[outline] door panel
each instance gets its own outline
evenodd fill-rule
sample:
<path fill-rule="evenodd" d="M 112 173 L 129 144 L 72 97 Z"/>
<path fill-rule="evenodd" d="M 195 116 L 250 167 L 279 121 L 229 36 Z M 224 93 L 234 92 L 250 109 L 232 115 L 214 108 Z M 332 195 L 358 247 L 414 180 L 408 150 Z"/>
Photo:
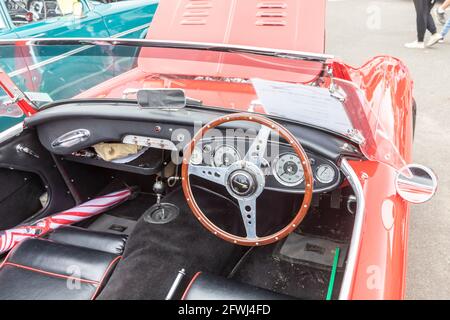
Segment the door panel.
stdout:
<path fill-rule="evenodd" d="M 73 207 L 75 203 L 61 174 L 52 156 L 40 143 L 34 130 L 25 130 L 22 134 L 7 141 L 0 144 L 0 229 L 1 229 L 3 218 L 7 217 L 5 225 L 9 226 L 22 222 L 32 216 L 36 219 L 44 217 Z M 46 207 L 39 211 L 40 202 L 39 197 L 46 192 L 48 193 L 48 203 Z M 33 151 L 34 156 L 25 152 L 18 151 L 18 145 L 28 148 Z"/>
<path fill-rule="evenodd" d="M 0 185 L 0 230 L 8 229 L 16 226 L 38 212 L 42 207 L 40 200 L 40 197 L 45 193 L 45 189 L 39 177 L 35 174 L 7 169 L 0 169 L 0 181 L 3 181 Z"/>

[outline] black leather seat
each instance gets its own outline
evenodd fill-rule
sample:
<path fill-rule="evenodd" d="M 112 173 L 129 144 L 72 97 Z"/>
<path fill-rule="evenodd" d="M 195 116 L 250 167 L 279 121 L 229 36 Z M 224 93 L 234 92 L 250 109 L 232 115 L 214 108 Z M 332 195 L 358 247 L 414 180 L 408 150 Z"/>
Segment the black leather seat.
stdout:
<path fill-rule="evenodd" d="M 29 239 L 23 242 L 10 252 L 0 267 L 0 300 L 81 300 L 94 299 L 101 291 L 121 257 L 126 241 L 126 236 L 98 232 L 94 232 L 78 228 L 68 227 L 59 229 L 50 235 L 48 239 Z"/>
<path fill-rule="evenodd" d="M 221 277 L 216 276 L 199 272 L 193 278 L 187 288 L 181 300 L 291 300 L 294 298 L 252 286 Z"/>

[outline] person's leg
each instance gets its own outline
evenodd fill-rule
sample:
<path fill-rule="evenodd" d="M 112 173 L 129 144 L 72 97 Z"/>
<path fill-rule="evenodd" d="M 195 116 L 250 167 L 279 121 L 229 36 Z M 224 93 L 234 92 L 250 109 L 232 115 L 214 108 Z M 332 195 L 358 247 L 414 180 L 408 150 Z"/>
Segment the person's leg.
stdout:
<path fill-rule="evenodd" d="M 427 25 L 427 30 L 433 35 L 437 33 L 437 29 L 432 15 L 431 12 L 434 5 L 434 1 L 432 0 L 425 0 L 426 11 L 425 16 L 426 21 Z"/>
<path fill-rule="evenodd" d="M 418 42 L 423 42 L 426 30 L 427 25 L 426 12 L 426 7 L 425 5 L 427 0 L 413 0 L 414 3 L 416 11 L 416 16 L 417 34 L 417 38 Z"/>
<path fill-rule="evenodd" d="M 427 46 L 432 46 L 436 44 L 440 41 L 444 39 L 446 35 L 450 32 L 450 19 L 448 19 L 442 31 L 431 36 L 429 41 L 427 44 Z"/>
<path fill-rule="evenodd" d="M 439 8 L 439 9 L 446 10 L 450 5 L 450 0 L 446 0 Z"/>
<path fill-rule="evenodd" d="M 448 19 L 442 31 L 441 30 L 441 35 L 443 39 L 450 31 L 450 19 Z"/>
<path fill-rule="evenodd" d="M 442 5 L 437 7 L 436 12 L 437 17 L 440 24 L 444 25 L 446 22 L 446 14 L 445 10 L 450 6 L 450 0 L 446 0 Z"/>
<path fill-rule="evenodd" d="M 416 12 L 416 18 L 417 36 L 417 40 L 413 42 L 404 44 L 406 48 L 419 48 L 421 49 L 425 47 L 424 42 L 424 38 L 427 27 L 427 15 L 426 6 L 427 0 L 413 0 Z"/>

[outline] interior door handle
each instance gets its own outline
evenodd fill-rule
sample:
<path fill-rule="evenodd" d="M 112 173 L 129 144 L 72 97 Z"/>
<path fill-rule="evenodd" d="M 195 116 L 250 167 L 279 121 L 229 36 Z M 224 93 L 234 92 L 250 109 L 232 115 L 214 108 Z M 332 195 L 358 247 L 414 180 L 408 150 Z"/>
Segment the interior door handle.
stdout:
<path fill-rule="evenodd" d="M 58 147 L 67 148 L 72 147 L 89 139 L 90 135 L 90 131 L 86 129 L 78 129 L 67 133 L 54 140 L 52 143 L 52 147 L 55 148 L 60 148 Z"/>

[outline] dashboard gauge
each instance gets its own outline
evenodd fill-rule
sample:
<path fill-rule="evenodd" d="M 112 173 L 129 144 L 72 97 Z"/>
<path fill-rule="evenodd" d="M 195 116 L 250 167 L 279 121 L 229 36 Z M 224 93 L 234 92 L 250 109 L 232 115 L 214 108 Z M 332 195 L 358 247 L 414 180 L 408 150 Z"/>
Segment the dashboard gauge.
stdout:
<path fill-rule="evenodd" d="M 296 155 L 292 153 L 289 153 L 282 155 L 274 161 L 273 173 L 277 181 L 281 183 L 282 185 L 291 187 L 299 185 L 304 179 L 304 171 L 301 162 L 300 158 Z"/>
<path fill-rule="evenodd" d="M 316 179 L 320 182 L 324 184 L 328 184 L 334 181 L 336 176 L 336 173 L 334 169 L 329 165 L 325 164 L 318 167 L 316 171 Z"/>
<path fill-rule="evenodd" d="M 202 164 L 203 160 L 202 150 L 198 147 L 195 147 L 192 153 L 190 162 L 194 165 L 198 165 Z"/>
<path fill-rule="evenodd" d="M 223 145 L 216 148 L 214 154 L 214 165 L 217 167 L 228 167 L 234 163 L 241 160 L 241 158 L 238 152 L 234 147 L 227 145 Z"/>

